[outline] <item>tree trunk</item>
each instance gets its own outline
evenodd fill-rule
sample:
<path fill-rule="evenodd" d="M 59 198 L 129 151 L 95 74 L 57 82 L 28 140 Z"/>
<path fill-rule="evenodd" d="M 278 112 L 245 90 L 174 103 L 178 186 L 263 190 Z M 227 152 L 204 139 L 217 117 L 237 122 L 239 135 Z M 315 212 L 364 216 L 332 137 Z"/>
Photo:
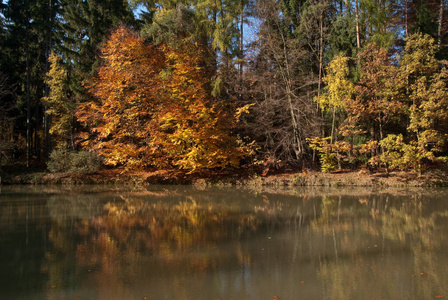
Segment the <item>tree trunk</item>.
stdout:
<path fill-rule="evenodd" d="M 405 0 L 405 34 L 407 38 L 408 36 L 408 0 Z"/>
<path fill-rule="evenodd" d="M 31 125 L 30 123 L 31 119 L 31 115 L 30 92 L 30 76 L 29 53 L 29 18 L 27 12 L 27 19 L 25 29 L 25 38 L 26 72 L 26 105 L 27 109 L 26 128 L 26 162 L 28 168 L 29 166 L 31 154 Z"/>
<path fill-rule="evenodd" d="M 299 159 L 302 152 L 302 147 L 300 137 L 300 133 L 299 131 L 297 119 L 295 114 L 291 96 L 292 93 L 290 88 L 288 85 L 287 90 L 287 95 L 289 107 L 291 118 L 293 125 L 293 129 L 294 141 L 292 141 L 296 144 L 294 148 L 296 159 Z"/>
<path fill-rule="evenodd" d="M 439 18 L 438 31 L 438 49 L 439 51 L 441 46 L 442 40 L 442 32 L 443 20 L 444 4 L 444 0 L 440 0 Z"/>
<path fill-rule="evenodd" d="M 360 36 L 359 19 L 359 15 L 358 0 L 356 0 L 355 2 L 356 26 L 356 30 L 357 44 L 358 54 L 360 50 Z"/>
<path fill-rule="evenodd" d="M 48 109 L 48 105 L 45 105 L 44 110 L 44 116 L 43 120 L 44 126 L 44 159 L 48 158 L 51 151 L 51 136 L 49 132 L 51 125 L 51 115 L 47 113 Z M 52 0 L 49 0 L 49 17 L 50 25 L 48 28 L 47 36 L 46 53 L 45 74 L 48 74 L 49 68 L 50 68 L 49 63 L 49 57 L 51 52 L 52 44 L 52 28 L 53 24 L 52 9 Z M 46 81 L 45 86 L 45 97 L 49 97 L 49 86 Z"/>
<path fill-rule="evenodd" d="M 334 136 L 335 122 L 336 108 L 334 108 L 333 111 L 332 123 L 331 134 L 331 143 L 335 142 L 334 141 Z"/>
<path fill-rule="evenodd" d="M 244 55 L 243 50 L 243 29 L 244 15 L 243 17 L 244 11 L 244 0 L 240 0 L 240 6 L 241 4 L 240 10 L 241 8 L 240 19 L 240 35 L 239 46 L 240 50 L 239 55 L 239 71 L 240 79 L 242 82 L 243 64 L 243 59 Z"/>
<path fill-rule="evenodd" d="M 244 13 L 244 0 L 240 0 L 240 10 L 241 8 L 240 17 L 240 27 L 239 48 L 239 56 L 238 54 L 239 62 L 239 91 L 238 97 L 240 102 L 242 101 L 243 85 L 243 63 L 244 53 L 243 46 L 244 48 L 243 37 L 244 37 L 243 33 Z"/>
<path fill-rule="evenodd" d="M 319 54 L 319 72 L 318 91 L 318 95 L 320 95 L 321 91 L 322 80 L 323 74 L 323 47 L 324 49 L 323 40 L 323 12 L 321 12 L 320 19 L 320 40 L 319 47 L 320 45 Z M 317 107 L 319 107 L 318 104 Z"/>

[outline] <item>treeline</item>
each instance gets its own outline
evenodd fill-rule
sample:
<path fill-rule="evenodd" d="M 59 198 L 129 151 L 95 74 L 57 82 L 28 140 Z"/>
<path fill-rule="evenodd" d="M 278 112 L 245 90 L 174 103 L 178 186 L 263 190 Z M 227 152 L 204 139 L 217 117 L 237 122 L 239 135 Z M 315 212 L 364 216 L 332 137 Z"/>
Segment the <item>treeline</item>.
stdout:
<path fill-rule="evenodd" d="M 89 151 L 102 157 L 106 164 L 130 167 L 184 168 L 188 170 L 256 164 L 268 166 L 292 165 L 298 168 L 320 166 L 324 171 L 364 165 L 374 168 L 423 170 L 428 162 L 444 162 L 447 154 L 448 114 L 447 39 L 446 0 L 282 0 L 187 0 L 183 1 L 63 0 L 10 0 L 1 4 L 0 59 L 0 150 L 3 163 L 23 163 L 46 162 L 53 152 L 53 159 L 68 151 Z"/>

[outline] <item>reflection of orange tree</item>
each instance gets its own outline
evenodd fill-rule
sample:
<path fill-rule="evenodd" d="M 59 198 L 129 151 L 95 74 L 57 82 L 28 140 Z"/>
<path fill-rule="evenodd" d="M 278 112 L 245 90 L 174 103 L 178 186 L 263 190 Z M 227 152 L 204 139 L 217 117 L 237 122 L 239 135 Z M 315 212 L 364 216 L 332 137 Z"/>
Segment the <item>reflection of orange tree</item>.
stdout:
<path fill-rule="evenodd" d="M 363 298 L 367 295 L 372 299 L 399 299 L 415 297 L 421 299 L 430 299 L 440 295 L 448 295 L 448 283 L 442 279 L 448 277 L 448 271 L 445 265 L 440 263 L 439 259 L 446 242 L 444 238 L 448 219 L 448 209 L 434 210 L 427 209 L 430 201 L 416 196 L 410 200 L 394 202 L 384 195 L 366 197 L 355 201 L 340 201 L 331 197 L 323 197 L 322 204 L 322 213 L 320 218 L 312 222 L 314 231 L 322 233 L 322 237 L 334 242 L 330 248 L 334 247 L 335 255 L 332 260 L 327 258 L 321 266 L 320 272 L 328 297 L 332 299 L 358 299 Z M 411 265 L 397 261 L 396 250 L 405 260 L 410 259 Z"/>
<path fill-rule="evenodd" d="M 96 281 L 97 290 L 96 299 L 134 299 L 132 288 L 144 286 L 140 291 L 150 291 L 162 288 L 166 284 L 166 290 L 173 291 L 169 299 L 198 299 L 196 295 L 181 287 L 195 285 L 197 290 L 210 289 L 210 284 L 216 285 L 216 289 L 222 289 L 228 278 L 221 277 L 221 272 L 213 272 L 213 282 L 194 279 L 213 271 L 220 270 L 250 268 L 253 261 L 262 259 L 246 249 L 248 245 L 242 239 L 248 236 L 258 236 L 268 228 L 267 224 L 281 221 L 282 207 L 274 197 L 270 200 L 265 196 L 263 202 L 238 196 L 238 202 L 211 196 L 208 192 L 205 197 L 201 194 L 190 193 L 189 196 L 179 195 L 171 197 L 149 198 L 144 195 L 135 195 L 124 197 L 120 201 L 110 202 L 105 206 L 106 214 L 77 223 L 77 233 L 82 241 L 77 247 L 77 258 L 81 269 L 94 270 L 88 280 Z M 114 295 L 110 294 L 110 286 L 114 286 Z M 154 289 L 159 283 L 163 286 Z M 248 200 L 241 203 L 241 199 Z"/>
<path fill-rule="evenodd" d="M 164 202 L 150 203 L 140 199 L 125 198 L 119 203 L 110 203 L 106 205 L 107 214 L 96 218 L 79 226 L 79 233 L 91 236 L 83 244 L 78 246 L 79 259 L 86 265 L 102 265 L 103 271 L 107 271 L 108 263 L 118 255 L 122 258 L 126 257 L 131 261 L 136 261 L 134 256 L 145 255 L 142 253 L 153 253 L 166 263 L 174 265 L 182 262 L 179 254 L 185 255 L 189 251 L 205 250 L 216 247 L 218 243 L 231 239 L 244 232 L 248 233 L 256 230 L 259 224 L 251 213 L 241 213 L 231 208 L 223 209 L 223 204 L 199 203 L 190 197 L 187 201 L 183 201 L 174 205 Z M 190 261 L 191 266 L 197 270 L 203 270 L 211 266 L 210 255 L 202 255 L 196 259 Z"/>

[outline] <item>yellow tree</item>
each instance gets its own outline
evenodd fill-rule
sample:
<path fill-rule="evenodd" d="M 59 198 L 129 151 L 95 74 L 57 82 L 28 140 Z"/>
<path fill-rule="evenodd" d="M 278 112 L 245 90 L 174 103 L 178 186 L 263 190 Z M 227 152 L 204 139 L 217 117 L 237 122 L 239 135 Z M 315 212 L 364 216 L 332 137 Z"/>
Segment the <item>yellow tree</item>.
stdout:
<path fill-rule="evenodd" d="M 50 89 L 48 97 L 43 97 L 42 102 L 50 108 L 46 112 L 52 116 L 51 127 L 49 131 L 52 135 L 58 146 L 65 147 L 69 145 L 74 149 L 74 128 L 75 124 L 74 113 L 76 109 L 76 103 L 70 100 L 67 75 L 62 65 L 62 58 L 53 52 L 52 52 L 49 58 L 51 67 L 47 74 L 47 78 L 46 81 Z"/>
<path fill-rule="evenodd" d="M 406 44 L 401 66 L 402 76 L 406 77 L 407 88 L 410 106 L 409 105 L 410 120 L 408 130 L 414 134 L 418 142 L 422 144 L 429 144 L 442 146 L 446 141 L 446 137 L 443 130 L 448 120 L 448 71 L 446 67 L 447 61 L 438 61 L 435 56 L 437 48 L 433 38 L 428 35 L 415 34 L 409 37 Z"/>
<path fill-rule="evenodd" d="M 446 67 L 447 61 L 438 61 L 435 56 L 436 46 L 433 39 L 428 35 L 416 34 L 408 37 L 400 67 L 401 80 L 397 81 L 397 85 L 401 85 L 401 89 L 405 91 L 405 97 L 408 101 L 407 111 L 409 118 L 407 130 L 410 135 L 405 139 L 400 135 L 389 135 L 378 144 L 385 150 L 380 157 L 380 161 L 387 165 L 404 169 L 411 167 L 416 171 L 424 171 L 424 161 L 446 161 L 446 157 L 437 157 L 436 154 L 445 151 L 447 146 L 448 110 L 448 71 Z"/>
<path fill-rule="evenodd" d="M 188 44 L 178 49 L 165 47 L 166 61 L 166 69 L 163 74 L 162 79 L 161 91 L 168 104 L 161 109 L 159 117 L 160 127 L 155 136 L 158 138 L 157 143 L 163 145 L 164 149 L 169 149 L 168 155 L 176 166 L 185 169 L 194 170 L 198 168 L 207 168 L 224 167 L 228 165 L 237 166 L 240 159 L 244 154 L 244 148 L 239 146 L 236 138 L 230 134 L 233 124 L 237 121 L 237 117 L 224 108 L 224 103 L 211 103 L 212 98 L 207 87 L 210 81 L 207 71 L 200 66 L 203 65 L 201 49 L 196 44 Z"/>
<path fill-rule="evenodd" d="M 428 35 L 416 34 L 411 36 L 407 39 L 401 67 L 402 74 L 406 79 L 409 102 L 409 123 L 408 130 L 413 136 L 415 140 L 410 142 L 408 149 L 405 153 L 409 157 L 415 169 L 420 171 L 423 159 L 436 160 L 435 153 L 440 152 L 446 149 L 447 143 L 448 107 L 448 78 L 447 61 L 438 61 L 435 56 L 437 48 L 433 38 Z"/>
<path fill-rule="evenodd" d="M 331 144 L 334 140 L 334 136 L 336 112 L 339 109 L 345 108 L 347 103 L 352 96 L 355 90 L 354 85 L 349 78 L 349 68 L 348 64 L 349 58 L 339 54 L 330 62 L 327 68 L 327 74 L 323 80 L 326 85 L 323 93 L 314 99 L 319 105 L 321 109 L 333 112 L 332 114 Z"/>

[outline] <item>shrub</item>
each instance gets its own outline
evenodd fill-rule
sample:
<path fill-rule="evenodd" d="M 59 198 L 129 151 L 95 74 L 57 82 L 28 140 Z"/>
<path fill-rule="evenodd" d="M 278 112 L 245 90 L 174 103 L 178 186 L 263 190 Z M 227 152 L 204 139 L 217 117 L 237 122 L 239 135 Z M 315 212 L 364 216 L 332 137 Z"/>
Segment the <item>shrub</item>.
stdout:
<path fill-rule="evenodd" d="M 71 154 L 68 150 L 64 149 L 56 149 L 51 152 L 47 166 L 50 172 L 65 172 L 69 170 L 71 166 Z"/>
<path fill-rule="evenodd" d="M 313 138 L 308 138 L 307 140 L 309 143 L 311 149 L 318 151 L 320 159 L 321 167 L 321 172 L 331 172 L 337 169 L 338 165 L 338 160 L 337 153 L 332 152 L 332 144 L 329 143 L 330 137 L 325 138 L 315 137 Z"/>
<path fill-rule="evenodd" d="M 99 170 L 102 164 L 102 160 L 96 153 L 87 151 L 82 151 L 75 153 L 71 153 L 71 165 L 69 171 L 76 173 L 84 174 L 93 173 Z"/>
<path fill-rule="evenodd" d="M 48 169 L 52 172 L 70 172 L 74 173 L 83 174 L 93 173 L 99 170 L 102 164 L 102 160 L 96 153 L 87 151 L 71 152 L 65 149 L 56 149 L 50 154 L 50 158 L 47 164 Z"/>
<path fill-rule="evenodd" d="M 380 141 L 379 146 L 382 146 L 383 152 L 370 160 L 375 160 L 377 164 L 383 165 L 386 169 L 395 169 L 406 170 L 411 168 L 415 171 L 420 173 L 424 170 L 425 166 L 424 167 L 425 162 L 446 162 L 447 158 L 445 157 L 436 157 L 434 153 L 437 148 L 429 150 L 424 143 L 420 143 L 413 141 L 405 143 L 402 135 L 389 134 L 387 137 Z"/>

